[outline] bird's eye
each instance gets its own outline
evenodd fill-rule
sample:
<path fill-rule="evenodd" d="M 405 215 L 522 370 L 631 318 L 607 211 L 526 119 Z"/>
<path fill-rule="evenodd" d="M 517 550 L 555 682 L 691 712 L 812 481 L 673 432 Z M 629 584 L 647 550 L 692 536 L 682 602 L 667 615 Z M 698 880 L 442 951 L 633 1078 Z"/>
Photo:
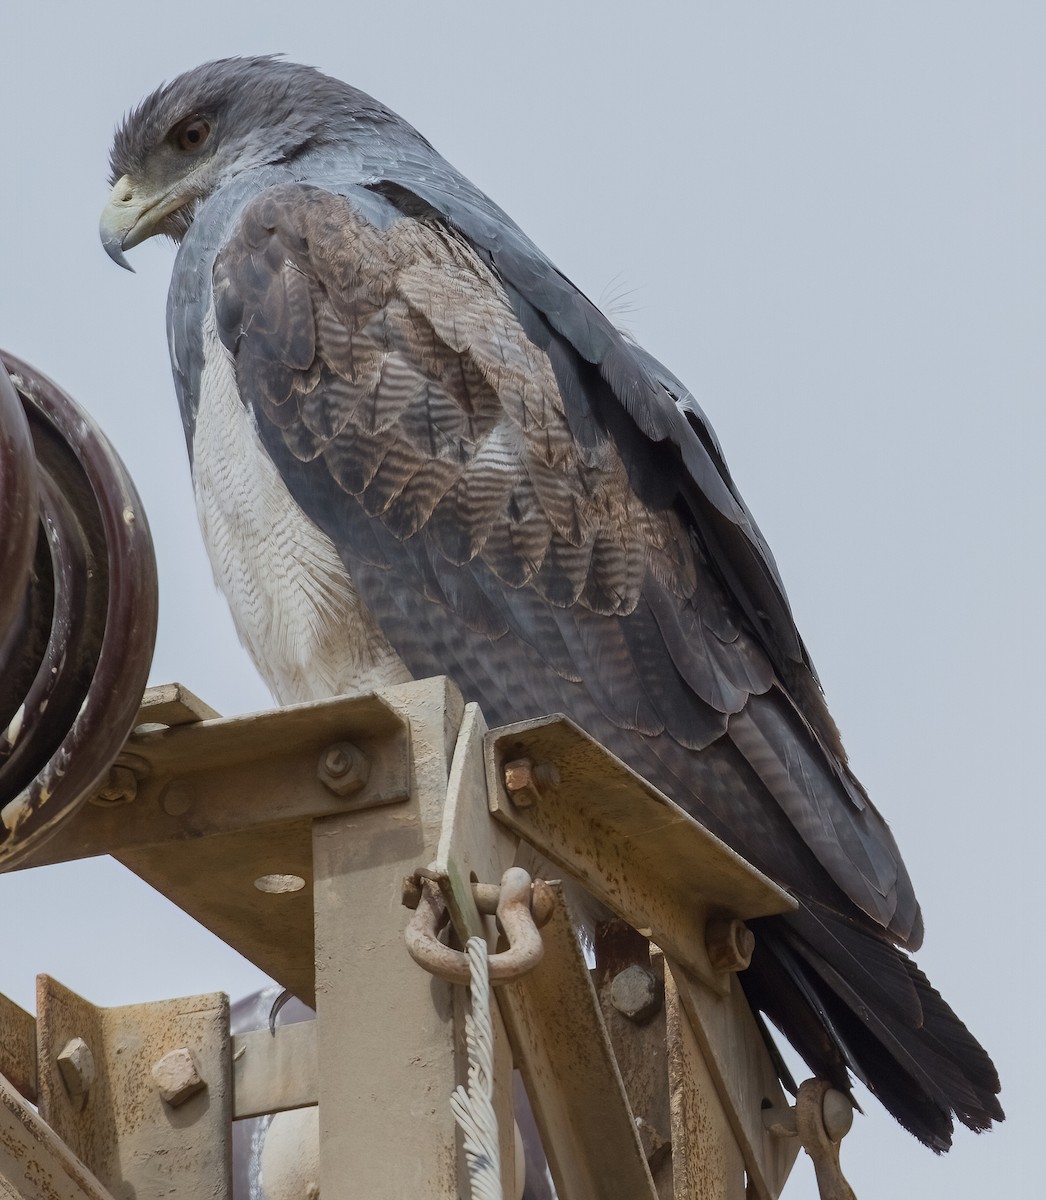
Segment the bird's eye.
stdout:
<path fill-rule="evenodd" d="M 195 117 L 187 120 L 175 127 L 170 136 L 171 143 L 179 150 L 190 153 L 200 149 L 209 138 L 211 131 L 211 123 L 206 118 Z"/>

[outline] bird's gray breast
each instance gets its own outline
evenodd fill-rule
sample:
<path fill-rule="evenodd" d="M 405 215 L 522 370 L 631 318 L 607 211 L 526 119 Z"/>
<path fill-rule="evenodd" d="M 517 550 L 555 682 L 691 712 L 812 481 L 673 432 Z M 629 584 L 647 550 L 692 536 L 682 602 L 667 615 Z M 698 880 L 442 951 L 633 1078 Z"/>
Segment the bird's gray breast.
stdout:
<path fill-rule="evenodd" d="M 241 401 L 232 356 L 219 339 L 213 301 L 207 310 L 202 329 L 202 366 L 198 388 L 198 408 L 192 446 L 194 491 L 200 523 L 217 585 L 227 599 L 240 637 L 279 703 L 300 702 L 402 682 L 411 676 L 360 599 L 333 542 L 302 512 L 261 442 L 251 408 Z"/>

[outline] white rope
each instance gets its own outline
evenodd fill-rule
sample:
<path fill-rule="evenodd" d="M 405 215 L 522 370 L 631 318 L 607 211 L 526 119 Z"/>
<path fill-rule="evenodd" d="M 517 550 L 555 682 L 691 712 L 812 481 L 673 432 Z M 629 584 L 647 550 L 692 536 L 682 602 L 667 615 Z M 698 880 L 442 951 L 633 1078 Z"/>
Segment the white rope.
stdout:
<path fill-rule="evenodd" d="M 472 1200 L 503 1200 L 500 1176 L 500 1162 L 497 1120 L 493 1104 L 494 1077 L 493 1054 L 493 1033 L 487 947 L 483 938 L 471 937 L 466 947 L 470 968 L 471 1012 L 465 1018 L 466 1043 L 469 1061 L 467 1090 L 459 1084 L 451 1098 L 451 1106 L 456 1120 L 464 1135 L 464 1146 L 468 1165 Z"/>

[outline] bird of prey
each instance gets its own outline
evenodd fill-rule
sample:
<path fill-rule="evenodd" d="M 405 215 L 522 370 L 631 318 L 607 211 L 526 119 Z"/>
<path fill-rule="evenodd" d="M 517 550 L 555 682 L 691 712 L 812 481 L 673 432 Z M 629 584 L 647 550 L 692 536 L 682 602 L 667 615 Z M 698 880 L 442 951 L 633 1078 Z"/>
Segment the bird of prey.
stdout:
<path fill-rule="evenodd" d="M 240 635 L 278 700 L 286 703 L 446 673 L 495 725 L 563 711 L 800 901 L 797 912 L 756 923 L 756 953 L 742 980 L 749 1002 L 777 1025 L 817 1074 L 848 1090 L 851 1070 L 914 1135 L 939 1152 L 950 1145 L 954 1118 L 978 1131 L 1003 1118 L 992 1061 L 907 954 L 922 941 L 921 913 L 891 833 L 853 774 L 791 613 L 773 557 L 731 477 L 715 434 L 694 397 L 670 372 L 615 327 L 487 196 L 445 161 L 421 134 L 375 99 L 311 68 L 263 56 L 213 61 L 159 88 L 128 115 L 115 135 L 101 237 L 112 259 L 157 233 L 179 242 L 168 302 L 168 337 L 200 518 L 217 581 L 227 597 Z"/>

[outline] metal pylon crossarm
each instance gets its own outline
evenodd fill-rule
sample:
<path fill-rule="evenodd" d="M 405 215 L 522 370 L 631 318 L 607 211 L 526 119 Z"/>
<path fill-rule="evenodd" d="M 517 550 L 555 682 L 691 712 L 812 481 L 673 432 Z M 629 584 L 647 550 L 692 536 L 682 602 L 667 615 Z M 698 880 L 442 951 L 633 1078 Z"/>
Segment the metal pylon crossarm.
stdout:
<path fill-rule="evenodd" d="M 558 716 L 493 731 L 447 680 L 438 679 L 242 717 L 223 718 L 176 684 L 150 691 L 122 751 L 135 766 L 135 791 L 122 806 L 84 804 L 28 857 L 27 866 L 109 852 L 300 998 L 315 1004 L 316 1020 L 307 1025 L 238 1036 L 230 1048 L 222 997 L 198 997 L 169 1010 L 177 1031 L 164 1033 L 165 1012 L 95 1009 L 54 984 L 43 988 L 38 1019 L 16 1012 L 0 1042 L 0 1068 L 41 1111 L 105 1190 L 133 1187 L 136 1199 L 228 1194 L 227 1130 L 234 1117 L 317 1108 L 316 1180 L 324 1200 L 460 1199 L 465 1193 L 469 1153 L 449 1101 L 469 1075 L 465 988 L 420 969 L 403 944 L 446 963 L 453 979 L 473 981 L 475 967 L 440 932 L 444 909 L 457 944 L 489 947 L 493 1000 L 482 1074 L 497 1129 L 496 1179 L 504 1197 L 519 1195 L 512 1078 L 518 1069 L 558 1200 L 777 1199 L 804 1135 L 787 1136 L 763 1118 L 789 1109 L 757 1025 L 737 982 L 751 948 L 745 921 L 790 908 L 790 898 L 566 719 Z M 597 963 L 595 983 L 558 882 L 529 879 L 535 863 L 585 889 L 631 931 L 632 959 Z M 209 1152 L 160 1155 L 166 1140 Z M 819 1180 L 839 1172 L 829 1146 Z"/>

